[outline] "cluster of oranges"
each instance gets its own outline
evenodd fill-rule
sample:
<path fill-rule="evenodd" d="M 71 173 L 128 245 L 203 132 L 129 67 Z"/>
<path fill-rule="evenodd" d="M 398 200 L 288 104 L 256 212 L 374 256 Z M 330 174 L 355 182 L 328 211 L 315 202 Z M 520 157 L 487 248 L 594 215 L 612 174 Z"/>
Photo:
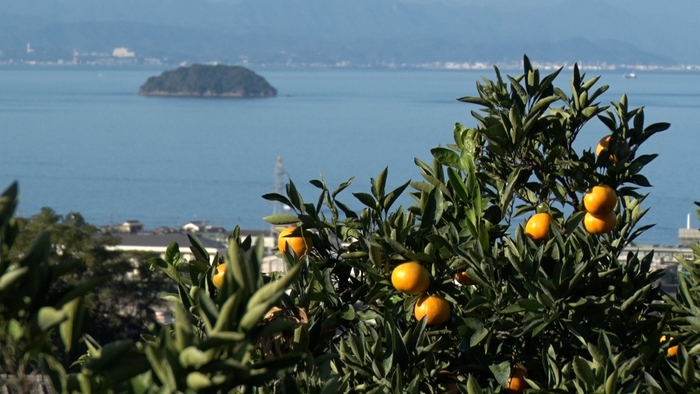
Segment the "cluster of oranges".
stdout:
<path fill-rule="evenodd" d="M 598 185 L 591 188 L 589 192 L 584 195 L 583 202 L 584 206 L 587 212 L 584 218 L 584 227 L 589 233 L 596 234 L 602 234 L 612 231 L 617 225 L 617 218 L 614 211 L 614 208 L 617 202 L 617 195 L 614 189 L 606 185 Z"/>
<path fill-rule="evenodd" d="M 592 187 L 590 191 L 584 195 L 583 204 L 587 212 L 585 215 L 583 223 L 585 229 L 592 234 L 603 234 L 612 231 L 617 225 L 617 218 L 615 214 L 614 209 L 617 203 L 617 195 L 614 189 L 607 185 L 598 185 Z M 536 242 L 545 241 L 549 239 L 549 234 L 550 224 L 556 225 L 556 223 L 549 213 L 543 212 L 534 215 L 526 222 L 525 234 Z M 599 155 L 608 148 L 612 136 L 609 135 L 600 140 L 596 149 L 596 155 Z M 617 162 L 617 156 L 610 154 L 611 161 Z"/>
<path fill-rule="evenodd" d="M 407 262 L 399 265 L 393 270 L 391 277 L 392 285 L 399 291 L 411 295 L 421 295 L 415 305 L 414 311 L 414 315 L 417 320 L 421 320 L 425 317 L 428 325 L 438 325 L 447 322 L 451 315 L 451 306 L 442 296 L 425 294 L 430 286 L 431 282 L 430 276 L 426 268 L 416 262 Z"/>

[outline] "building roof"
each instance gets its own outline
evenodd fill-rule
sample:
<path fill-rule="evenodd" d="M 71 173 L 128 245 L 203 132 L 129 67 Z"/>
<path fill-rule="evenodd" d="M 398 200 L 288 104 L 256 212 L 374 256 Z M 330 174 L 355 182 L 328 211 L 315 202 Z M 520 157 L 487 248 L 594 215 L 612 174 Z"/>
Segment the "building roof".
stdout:
<path fill-rule="evenodd" d="M 120 238 L 120 245 L 123 246 L 161 247 L 167 247 L 173 242 L 177 242 L 180 247 L 191 245 L 186 233 L 152 233 L 120 234 L 114 234 L 115 237 Z M 225 249 L 227 246 L 220 243 L 204 237 L 197 237 L 197 238 L 205 248 L 221 249 Z"/>

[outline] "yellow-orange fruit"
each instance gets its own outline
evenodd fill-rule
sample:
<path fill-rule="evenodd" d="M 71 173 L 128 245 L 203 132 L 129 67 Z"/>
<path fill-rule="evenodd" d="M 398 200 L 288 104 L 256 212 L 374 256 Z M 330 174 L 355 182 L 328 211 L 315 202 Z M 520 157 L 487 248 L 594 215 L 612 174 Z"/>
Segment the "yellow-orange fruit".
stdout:
<path fill-rule="evenodd" d="M 214 274 L 212 278 L 212 281 L 214 285 L 217 289 L 221 289 L 223 286 L 225 274 L 227 267 L 226 263 L 224 263 L 219 265 L 214 268 Z"/>
<path fill-rule="evenodd" d="M 419 298 L 415 305 L 414 312 L 414 316 L 419 321 L 426 317 L 428 325 L 438 325 L 447 322 L 451 315 L 451 306 L 443 297 L 436 295 L 428 295 L 426 294 Z"/>
<path fill-rule="evenodd" d="M 288 227 L 280 232 L 278 239 L 278 246 L 279 250 L 283 253 L 287 250 L 287 246 L 291 247 L 291 248 L 298 257 L 302 257 L 306 255 L 311 248 L 312 244 L 311 238 L 307 236 L 302 237 L 300 236 L 288 236 L 298 227 Z"/>
<path fill-rule="evenodd" d="M 530 218 L 526 223 L 525 232 L 527 236 L 536 242 L 545 241 L 549 239 L 549 229 L 551 223 L 555 223 L 553 218 L 547 213 L 537 213 Z"/>
<path fill-rule="evenodd" d="M 608 148 L 612 135 L 607 135 L 600 140 L 596 148 L 596 156 L 600 156 L 600 154 L 603 150 Z M 612 154 L 609 155 L 610 159 L 613 163 L 617 163 L 618 159 L 616 155 Z M 627 142 L 622 141 L 622 146 L 624 151 L 627 151 L 629 147 L 626 143 Z"/>
<path fill-rule="evenodd" d="M 671 357 L 676 356 L 678 352 L 678 345 L 676 345 L 669 347 L 667 350 L 667 355 Z M 666 336 L 664 335 L 663 334 L 659 341 L 662 343 L 666 341 Z M 672 336 L 669 340 L 669 341 L 673 340 L 673 338 Z"/>
<path fill-rule="evenodd" d="M 591 214 L 592 213 L 586 213 L 584 219 L 584 227 L 589 233 L 594 234 L 602 234 L 607 233 L 613 230 L 617 225 L 617 218 L 614 212 L 612 211 L 605 215 L 599 217 Z"/>
<path fill-rule="evenodd" d="M 475 285 L 476 283 L 474 280 L 469 277 L 466 271 L 462 272 L 459 272 L 455 273 L 454 279 L 459 283 L 463 285 L 469 286 L 470 285 Z"/>
<path fill-rule="evenodd" d="M 584 195 L 583 202 L 584 206 L 587 212 L 588 212 L 595 216 L 602 216 L 608 214 L 613 211 L 617 201 L 617 195 L 614 189 L 607 185 L 599 185 L 591 188 L 589 192 Z"/>
<path fill-rule="evenodd" d="M 527 373 L 525 369 L 518 365 L 516 365 L 511 372 L 511 376 L 508 381 L 508 389 L 505 391 L 510 394 L 516 394 L 523 393 L 528 386 L 527 382 L 525 381 L 525 377 L 527 377 Z"/>
<path fill-rule="evenodd" d="M 399 265 L 392 271 L 391 280 L 392 284 L 398 291 L 412 295 L 416 295 L 424 293 L 430 285 L 430 277 L 426 268 L 416 262 L 407 262 Z"/>

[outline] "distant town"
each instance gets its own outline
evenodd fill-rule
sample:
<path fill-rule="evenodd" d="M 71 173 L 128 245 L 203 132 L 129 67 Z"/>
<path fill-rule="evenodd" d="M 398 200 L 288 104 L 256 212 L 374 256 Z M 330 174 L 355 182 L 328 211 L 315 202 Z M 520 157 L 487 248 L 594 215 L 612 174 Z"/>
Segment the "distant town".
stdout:
<path fill-rule="evenodd" d="M 74 51 L 72 57 L 68 58 L 44 59 L 39 60 L 33 59 L 34 48 L 27 42 L 27 56 L 16 58 L 3 58 L 0 50 L 0 66 L 144 66 L 149 67 L 183 65 L 191 64 L 186 60 L 180 61 L 168 58 L 144 57 L 126 47 L 117 47 L 110 52 L 82 52 Z M 462 62 L 442 61 L 415 63 L 399 63 L 389 62 L 363 63 L 347 61 L 338 61 L 333 63 L 288 61 L 281 63 L 264 63 L 258 64 L 250 63 L 244 56 L 238 64 L 245 66 L 270 67 L 311 68 L 388 68 L 463 70 L 491 70 L 494 65 L 503 70 L 518 70 L 522 68 L 522 64 L 516 61 L 491 63 L 483 61 Z M 700 71 L 700 64 L 621 64 L 602 62 L 578 62 L 578 67 L 583 70 L 618 71 L 628 72 L 637 71 Z M 533 66 L 543 70 L 554 70 L 559 68 L 572 69 L 574 62 L 533 62 Z M 211 60 L 203 64 L 219 64 L 218 60 Z"/>
<path fill-rule="evenodd" d="M 216 254 L 225 255 L 228 246 L 229 232 L 222 227 L 209 225 L 206 221 L 194 221 L 188 222 L 181 226 L 171 227 L 163 226 L 150 230 L 145 230 L 143 223 L 137 220 L 128 220 L 119 224 L 105 226 L 100 229 L 104 232 L 113 235 L 121 240 L 119 244 L 107 248 L 108 250 L 128 252 L 145 252 L 154 253 L 164 256 L 168 247 L 174 242 L 178 244 L 181 256 L 186 259 L 193 259 L 193 253 L 190 249 L 191 242 L 188 235 L 195 236 L 209 254 L 212 260 Z M 284 271 L 284 265 L 282 259 L 275 254 L 277 235 L 271 231 L 247 230 L 241 230 L 240 234 L 241 238 L 250 236 L 254 241 L 262 236 L 267 256 L 263 259 L 263 270 L 267 272 L 278 271 Z"/>

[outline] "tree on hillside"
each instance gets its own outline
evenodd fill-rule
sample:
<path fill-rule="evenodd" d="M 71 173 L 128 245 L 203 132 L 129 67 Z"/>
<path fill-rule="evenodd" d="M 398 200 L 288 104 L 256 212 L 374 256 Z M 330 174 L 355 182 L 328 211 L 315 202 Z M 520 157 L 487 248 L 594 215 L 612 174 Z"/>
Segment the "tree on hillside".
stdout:
<path fill-rule="evenodd" d="M 139 340 L 141 334 L 148 331 L 148 325 L 154 321 L 153 306 L 160 305 L 165 308 L 165 302 L 158 297 L 158 293 L 165 291 L 174 291 L 174 286 L 163 273 L 150 271 L 148 260 L 156 256 L 150 253 L 108 251 L 106 247 L 118 244 L 118 239 L 110 234 L 102 233 L 99 228 L 86 222 L 80 213 L 70 212 L 64 216 L 45 206 L 39 213 L 29 218 L 16 218 L 20 232 L 15 242 L 16 246 L 10 255 L 10 259 L 21 259 L 39 234 L 49 231 L 51 235 L 51 252 L 48 258 L 51 265 L 73 262 L 78 264 L 70 276 L 65 276 L 54 285 L 58 288 L 67 287 L 98 277 L 109 277 L 107 281 L 85 297 L 85 306 L 87 313 L 85 319 L 85 333 L 91 336 L 99 343 L 107 343 L 122 339 Z M 75 358 L 86 349 L 82 346 L 73 351 L 66 361 L 70 365 Z"/>

